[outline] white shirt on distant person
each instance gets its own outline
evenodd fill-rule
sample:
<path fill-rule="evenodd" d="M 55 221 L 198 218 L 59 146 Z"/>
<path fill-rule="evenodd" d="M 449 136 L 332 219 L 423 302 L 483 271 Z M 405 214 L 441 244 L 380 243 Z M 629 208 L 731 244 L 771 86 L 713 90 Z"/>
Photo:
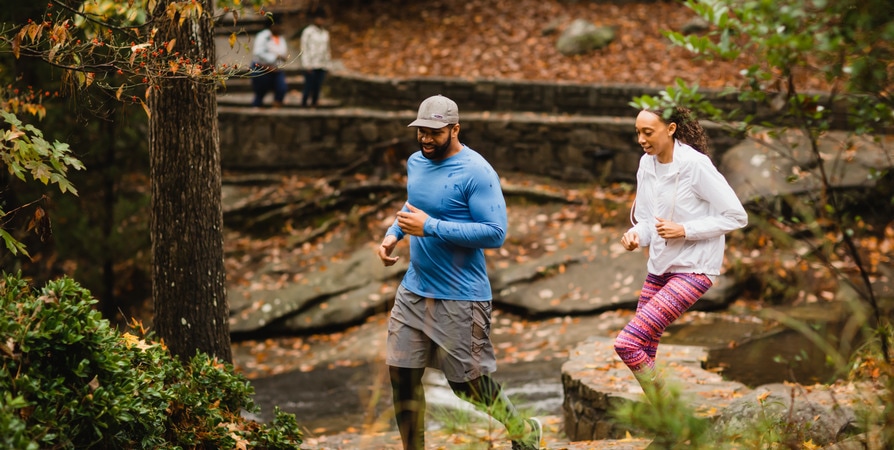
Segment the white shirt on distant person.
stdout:
<path fill-rule="evenodd" d="M 253 49 L 254 62 L 266 65 L 276 65 L 283 62 L 286 58 L 288 54 L 286 39 L 282 36 L 274 35 L 270 29 L 265 29 L 258 33 L 255 38 Z"/>
<path fill-rule="evenodd" d="M 314 24 L 309 24 L 303 31 L 300 38 L 301 46 L 300 62 L 303 68 L 308 69 L 328 69 L 331 61 L 329 31 Z"/>

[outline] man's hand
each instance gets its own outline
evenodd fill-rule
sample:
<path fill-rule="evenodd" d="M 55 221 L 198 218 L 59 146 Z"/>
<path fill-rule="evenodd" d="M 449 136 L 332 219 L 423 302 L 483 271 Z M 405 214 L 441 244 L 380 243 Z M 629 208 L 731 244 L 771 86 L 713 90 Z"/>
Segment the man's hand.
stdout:
<path fill-rule="evenodd" d="M 681 225 L 677 223 L 669 221 L 659 217 L 656 217 L 656 230 L 659 236 L 666 239 L 685 238 L 685 228 Z"/>
<path fill-rule="evenodd" d="M 400 258 L 399 256 L 391 257 L 391 255 L 398 241 L 394 235 L 387 235 L 384 239 L 381 245 L 377 248 L 376 253 L 377 255 L 386 267 L 394 265 Z"/>
<path fill-rule="evenodd" d="M 622 236 L 621 242 L 625 249 L 629 251 L 633 251 L 639 247 L 639 238 L 638 233 L 633 231 L 629 231 Z"/>
<path fill-rule="evenodd" d="M 408 203 L 406 204 L 408 211 L 404 211 L 402 210 L 397 213 L 397 218 L 398 224 L 404 233 L 420 237 L 424 237 L 424 225 L 429 215 Z"/>

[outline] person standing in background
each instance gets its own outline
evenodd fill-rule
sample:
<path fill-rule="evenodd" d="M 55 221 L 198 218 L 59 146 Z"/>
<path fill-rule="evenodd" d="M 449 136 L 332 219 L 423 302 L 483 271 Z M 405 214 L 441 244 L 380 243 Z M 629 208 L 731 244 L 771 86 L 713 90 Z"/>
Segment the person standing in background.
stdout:
<path fill-rule="evenodd" d="M 388 326 L 386 357 L 393 393 L 395 415 L 404 450 L 424 450 L 425 395 L 422 380 L 426 366 L 442 370 L 453 392 L 491 415 L 507 428 L 512 450 L 533 450 L 541 448 L 542 426 L 536 418 L 527 418 L 519 413 L 490 374 L 496 370 L 495 351 L 490 337 L 492 292 L 486 269 L 484 249 L 502 247 L 507 231 L 507 210 L 497 173 L 479 153 L 459 141 L 459 115 L 456 102 L 438 94 L 421 102 L 416 119 L 407 126 L 416 128 L 419 150 L 407 159 L 407 200 L 375 252 L 385 266 L 395 265 L 399 257 L 392 255 L 398 242 L 406 236 L 410 241 L 410 264 L 397 291 Z"/>
<path fill-rule="evenodd" d="M 665 119 L 660 113 L 648 110 L 639 111 L 635 124 L 637 141 L 644 151 L 637 173 L 636 199 L 631 214 L 632 227 L 621 237 L 622 246 L 629 251 L 648 246 L 647 274 L 634 316 L 615 338 L 615 351 L 633 374 L 651 401 L 655 395 L 662 395 L 663 383 L 655 365 L 659 341 L 666 328 L 683 314 L 712 286 L 722 267 L 726 234 L 747 225 L 747 214 L 736 194 L 705 153 L 707 149 L 707 137 L 702 127 L 685 108 L 675 107 Z"/>
<path fill-rule="evenodd" d="M 329 31 L 325 27 L 327 18 L 325 12 L 321 9 L 315 9 L 310 12 L 309 16 L 312 21 L 301 33 L 300 42 L 301 48 L 300 61 L 304 76 L 304 82 L 301 106 L 317 106 L 324 79 L 331 62 L 330 41 Z"/>
<path fill-rule="evenodd" d="M 288 48 L 286 40 L 282 32 L 282 17 L 279 13 L 267 17 L 264 23 L 266 27 L 255 36 L 253 47 L 252 76 L 252 86 L 254 94 L 252 106 L 261 107 L 268 92 L 273 91 L 274 95 L 273 108 L 281 107 L 287 92 L 287 86 L 285 72 L 279 67 L 287 60 Z"/>

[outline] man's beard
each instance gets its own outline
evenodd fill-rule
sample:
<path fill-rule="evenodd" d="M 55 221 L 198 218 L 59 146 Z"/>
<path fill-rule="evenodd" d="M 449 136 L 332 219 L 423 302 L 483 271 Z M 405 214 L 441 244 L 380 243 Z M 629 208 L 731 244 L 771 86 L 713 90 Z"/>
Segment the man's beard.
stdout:
<path fill-rule="evenodd" d="M 420 150 L 423 150 L 422 152 L 423 156 L 431 160 L 440 160 L 444 158 L 450 147 L 452 143 L 452 132 L 448 137 L 448 139 L 443 145 L 439 146 L 435 146 L 432 153 L 428 155 L 423 149 L 420 142 Z"/>

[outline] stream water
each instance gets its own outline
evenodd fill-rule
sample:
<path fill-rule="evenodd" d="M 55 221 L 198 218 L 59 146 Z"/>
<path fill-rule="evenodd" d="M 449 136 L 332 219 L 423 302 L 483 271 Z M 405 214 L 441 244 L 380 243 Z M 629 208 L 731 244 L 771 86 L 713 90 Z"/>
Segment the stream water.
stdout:
<path fill-rule="evenodd" d="M 391 391 L 384 362 L 365 362 L 354 366 L 312 370 L 307 372 L 296 371 L 251 380 L 256 393 L 254 399 L 262 411 L 256 419 L 264 421 L 272 419 L 274 406 L 296 415 L 299 422 L 310 433 L 318 435 L 366 430 L 383 431 L 393 430 L 391 407 Z M 835 374 L 827 365 L 824 353 L 799 332 L 788 330 L 765 331 L 759 323 L 746 321 L 733 324 L 724 321 L 702 320 L 670 327 L 661 342 L 670 344 L 699 345 L 710 348 L 707 367 L 722 367 L 724 376 L 752 387 L 763 384 L 786 381 L 808 384 L 827 381 Z M 518 407 L 539 416 L 561 416 L 563 399 L 561 368 L 565 358 L 554 357 L 500 363 L 494 377 L 506 387 L 507 393 Z M 429 417 L 427 424 L 430 430 L 442 426 L 438 411 L 472 411 L 468 404 L 456 398 L 439 372 L 428 370 L 425 379 Z M 529 340 L 538 335 L 559 355 L 590 334 L 606 334 L 607 319 L 595 316 L 575 324 L 573 332 L 564 331 L 562 340 L 556 341 L 556 331 L 547 328 L 545 332 L 525 335 L 526 345 L 538 346 Z M 515 346 L 506 344 L 506 334 L 494 338 L 510 351 Z M 841 329 L 830 326 L 824 333 L 834 335 Z M 728 345 L 737 340 L 743 341 L 740 345 Z M 538 326 L 534 321 L 529 326 Z"/>
<path fill-rule="evenodd" d="M 265 421 L 272 419 L 274 406 L 296 415 L 301 426 L 315 434 L 332 434 L 366 428 L 380 431 L 393 430 L 391 407 L 391 391 L 384 365 L 365 364 L 360 366 L 329 369 L 306 372 L 293 372 L 251 381 L 256 391 L 255 402 L 261 409 L 261 415 L 255 418 Z M 561 382 L 561 361 L 519 363 L 501 367 L 494 377 L 506 387 L 506 392 L 518 408 L 540 415 L 561 415 L 563 388 Z M 431 430 L 442 426 L 448 411 L 458 410 L 476 414 L 471 406 L 454 395 L 439 371 L 427 370 L 425 379 L 427 408 L 430 414 L 426 424 Z"/>

